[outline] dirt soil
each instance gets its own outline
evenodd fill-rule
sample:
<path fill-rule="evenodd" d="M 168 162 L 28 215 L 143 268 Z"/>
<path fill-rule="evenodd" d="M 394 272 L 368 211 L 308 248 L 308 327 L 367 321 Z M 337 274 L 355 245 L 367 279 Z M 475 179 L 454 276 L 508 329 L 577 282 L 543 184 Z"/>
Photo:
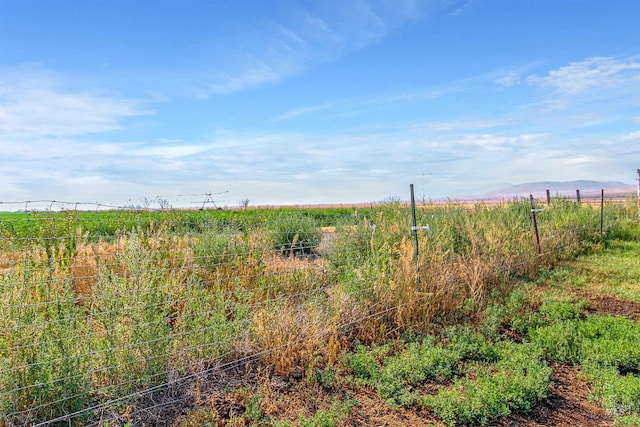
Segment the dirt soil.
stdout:
<path fill-rule="evenodd" d="M 621 299 L 614 296 L 598 294 L 592 292 L 587 289 L 574 287 L 575 288 L 568 288 L 568 291 L 588 302 L 588 311 L 592 314 L 605 315 L 622 316 L 634 320 L 640 320 L 640 303 Z"/>

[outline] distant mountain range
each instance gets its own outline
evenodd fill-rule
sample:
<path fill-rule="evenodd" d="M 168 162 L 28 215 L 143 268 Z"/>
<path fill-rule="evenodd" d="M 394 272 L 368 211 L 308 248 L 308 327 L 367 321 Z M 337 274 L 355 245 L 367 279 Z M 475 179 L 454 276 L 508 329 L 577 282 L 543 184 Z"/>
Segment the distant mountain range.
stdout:
<path fill-rule="evenodd" d="M 513 186 L 487 194 L 484 196 L 495 198 L 527 197 L 530 194 L 539 197 L 546 195 L 546 190 L 550 191 L 551 196 L 576 196 L 576 190 L 580 190 L 581 195 L 588 196 L 599 195 L 603 188 L 607 196 L 620 196 L 631 195 L 635 193 L 636 189 L 634 185 L 627 184 L 620 182 L 597 181 L 587 180 L 578 180 L 574 181 L 561 182 L 555 181 L 526 183 Z"/>

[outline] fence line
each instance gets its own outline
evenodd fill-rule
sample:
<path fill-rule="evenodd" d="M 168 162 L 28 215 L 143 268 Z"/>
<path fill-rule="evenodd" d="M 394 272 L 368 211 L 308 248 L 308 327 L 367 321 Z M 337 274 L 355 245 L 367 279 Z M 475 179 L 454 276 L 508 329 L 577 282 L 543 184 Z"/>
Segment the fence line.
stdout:
<path fill-rule="evenodd" d="M 173 383 L 177 383 L 204 376 L 210 373 L 218 372 L 222 372 L 235 369 L 240 365 L 247 364 L 259 360 L 261 356 L 275 350 L 289 346 L 291 344 L 287 344 L 271 348 L 225 363 L 218 365 L 208 369 L 182 377 Z M 435 296 L 426 292 L 421 295 L 418 295 L 415 300 L 385 308 L 381 310 L 368 315 L 339 325 L 341 328 L 345 328 L 356 325 L 368 320 L 377 318 L 406 306 L 427 300 Z M 175 400 L 159 403 L 154 406 L 147 407 L 139 410 L 148 411 L 160 407 L 178 404 L 190 399 L 190 397 L 185 397 Z M 161 390 L 165 384 L 163 384 L 122 398 L 125 399 L 144 396 Z M 61 421 L 81 415 L 84 411 L 79 411 L 78 413 L 56 419 L 51 421 Z M 300 343 L 309 337 L 299 338 L 295 343 Z M 555 248 L 555 251 L 562 252 L 566 247 Z M 101 421 L 89 425 L 96 426 L 101 425 Z M 503 269 L 501 273 L 509 272 L 512 269 Z M 515 267 L 525 265 L 527 262 L 521 262 Z M 42 426 L 47 425 L 47 423 L 40 423 L 35 426 Z M 455 290 L 455 287 L 448 289 L 448 291 Z M 463 284 L 457 284 L 456 287 L 461 287 Z M 172 385 L 172 383 L 167 383 L 166 386 Z"/>
<path fill-rule="evenodd" d="M 474 217 L 484 214 L 465 208 L 421 206 L 416 214 L 433 222 L 436 233 L 422 240 L 418 268 L 402 269 L 404 255 L 402 241 L 411 236 L 410 215 L 401 204 L 378 206 L 363 214 L 337 212 L 333 215 L 290 213 L 255 217 L 223 218 L 218 212 L 126 211 L 62 209 L 58 211 L 13 213 L 0 219 L 0 419 L 7 425 L 51 425 L 64 421 L 71 425 L 102 425 L 106 422 L 118 424 L 125 404 L 130 406 L 129 416 L 155 409 L 154 405 L 136 408 L 136 402 L 152 394 L 166 391 L 204 376 L 260 361 L 267 364 L 279 351 L 302 352 L 296 348 L 315 345 L 337 331 L 362 328 L 370 321 L 390 322 L 391 329 L 402 330 L 402 312 L 414 310 L 417 317 L 429 315 L 422 306 L 468 288 L 472 285 L 457 271 L 434 264 L 427 268 L 427 261 L 446 255 L 452 263 L 466 261 L 467 251 L 484 250 L 465 240 L 484 237 L 483 224 L 472 235 Z M 576 243 L 563 238 L 559 228 L 543 235 L 550 243 L 539 256 L 525 235 L 518 238 L 518 254 L 503 254 L 509 265 L 498 259 L 493 277 L 499 278 L 561 255 Z M 531 227 L 527 206 L 515 204 L 507 219 L 518 231 Z M 368 260 L 375 256 L 389 270 L 369 272 Z M 412 280 L 422 278 L 424 293 L 414 287 Z M 611 209 L 606 218 L 626 217 L 623 213 Z M 405 286 L 401 281 L 404 274 L 412 282 Z M 587 207 L 583 211 L 591 222 L 593 216 Z M 157 407 L 175 404 L 169 401 L 157 403 Z M 322 233 L 321 226 L 338 228 Z M 571 210 L 559 205 L 558 214 Z M 575 227 L 599 228 L 591 223 Z M 497 227 L 510 227 L 498 221 Z"/>

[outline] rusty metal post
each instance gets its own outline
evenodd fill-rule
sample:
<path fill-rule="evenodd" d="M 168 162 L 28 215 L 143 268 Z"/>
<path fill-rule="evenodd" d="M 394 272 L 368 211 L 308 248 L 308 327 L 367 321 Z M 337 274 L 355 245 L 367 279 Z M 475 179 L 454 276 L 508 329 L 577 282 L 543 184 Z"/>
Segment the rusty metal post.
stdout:
<path fill-rule="evenodd" d="M 541 254 L 541 246 L 538 228 L 537 223 L 536 214 L 539 210 L 538 211 L 535 207 L 534 199 L 532 194 L 530 194 L 531 213 L 532 215 L 534 229 L 536 238 L 538 255 L 539 254 Z"/>
<path fill-rule="evenodd" d="M 576 191 L 576 195 L 577 201 L 578 203 L 582 203 L 581 202 L 580 190 L 578 189 Z"/>

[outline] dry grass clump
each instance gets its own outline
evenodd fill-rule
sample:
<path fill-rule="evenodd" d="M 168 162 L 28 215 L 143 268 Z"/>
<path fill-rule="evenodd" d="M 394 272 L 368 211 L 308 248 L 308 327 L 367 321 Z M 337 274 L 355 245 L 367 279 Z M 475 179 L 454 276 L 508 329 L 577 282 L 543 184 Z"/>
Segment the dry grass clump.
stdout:
<path fill-rule="evenodd" d="M 494 292 L 502 293 L 509 289 L 512 277 L 535 274 L 540 265 L 559 256 L 555 252 L 543 257 L 538 256 L 527 211 L 516 205 L 489 207 L 479 205 L 471 209 L 444 210 L 436 208 L 422 212 L 422 222 L 431 224 L 431 232 L 419 236 L 419 258 L 415 258 L 415 248 L 410 233 L 409 215 L 404 207 L 391 205 L 351 227 L 345 227 L 343 234 L 332 238 L 329 247 L 325 249 L 335 280 L 359 309 L 368 312 L 369 332 L 376 331 L 365 335 L 381 337 L 391 332 L 424 327 L 436 318 L 445 318 L 450 314 L 454 314 L 463 306 L 482 307 Z"/>
<path fill-rule="evenodd" d="M 112 269 L 118 265 L 117 259 L 118 253 L 116 244 L 105 242 L 97 242 L 92 244 L 81 245 L 69 266 L 69 274 L 76 297 L 79 303 L 83 304 L 93 296 L 93 289 L 98 281 L 100 269 Z"/>
<path fill-rule="evenodd" d="M 331 336 L 335 334 L 335 323 L 328 319 L 325 311 L 320 307 L 314 304 L 308 304 L 301 306 L 286 303 L 277 306 L 260 309 L 255 315 L 253 323 L 253 335 L 257 353 L 262 354 L 262 359 L 268 366 L 272 366 L 276 374 L 285 375 L 302 376 L 311 363 L 322 353 Z"/>

